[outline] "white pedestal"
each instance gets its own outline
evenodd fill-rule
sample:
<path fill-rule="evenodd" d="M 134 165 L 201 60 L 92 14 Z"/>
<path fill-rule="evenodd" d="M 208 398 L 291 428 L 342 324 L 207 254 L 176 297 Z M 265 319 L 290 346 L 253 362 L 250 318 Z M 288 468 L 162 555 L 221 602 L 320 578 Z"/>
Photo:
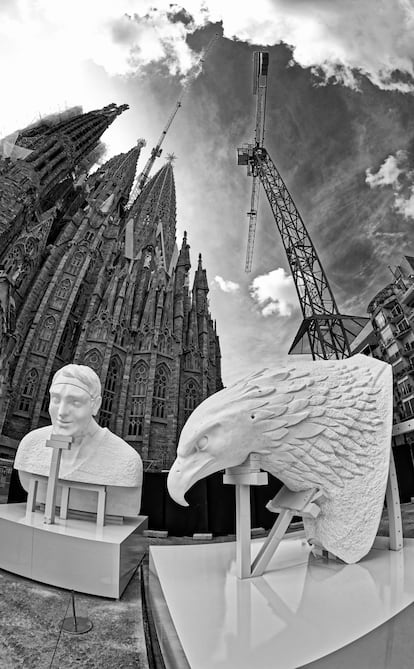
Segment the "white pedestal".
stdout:
<path fill-rule="evenodd" d="M 414 539 L 405 539 L 402 551 L 373 549 L 359 564 L 345 565 L 337 562 L 313 558 L 303 533 L 293 533 L 282 540 L 264 575 L 248 579 L 238 579 L 235 543 L 197 545 L 150 546 L 149 599 L 157 633 L 167 667 L 177 669 L 252 669 L 252 667 L 294 669 L 327 656 L 325 666 L 331 669 L 374 667 L 381 669 L 407 666 L 389 661 L 370 663 L 372 652 L 385 659 L 392 645 L 400 642 L 392 622 L 393 617 L 414 602 Z M 372 647 L 367 636 L 365 643 L 365 656 L 357 662 L 352 661 L 353 643 L 380 627 L 382 631 L 373 636 Z M 252 541 L 252 555 L 258 554 L 263 540 Z M 331 655 L 340 650 L 351 653 L 351 659 L 340 655 L 337 662 Z"/>
<path fill-rule="evenodd" d="M 147 526 L 147 516 L 127 517 L 122 525 L 97 526 L 95 522 L 86 520 L 66 519 L 57 519 L 54 525 L 43 524 L 44 513 L 35 510 L 26 520 L 26 503 L 0 505 L 0 568 L 25 577 L 55 586 L 89 594 L 112 598 L 119 598 L 130 580 L 142 554 L 137 544 L 137 537 Z"/>

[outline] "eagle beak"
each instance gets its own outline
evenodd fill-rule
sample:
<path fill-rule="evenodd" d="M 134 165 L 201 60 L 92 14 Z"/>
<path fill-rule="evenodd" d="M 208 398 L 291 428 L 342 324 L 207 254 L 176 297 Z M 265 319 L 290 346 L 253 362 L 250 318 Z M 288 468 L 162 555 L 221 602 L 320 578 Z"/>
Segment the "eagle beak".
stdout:
<path fill-rule="evenodd" d="M 188 502 L 185 500 L 184 496 L 188 489 L 186 485 L 184 477 L 182 475 L 180 466 L 178 465 L 176 461 L 170 471 L 167 478 L 167 487 L 169 494 L 174 501 L 182 506 L 187 507 L 189 506 Z"/>

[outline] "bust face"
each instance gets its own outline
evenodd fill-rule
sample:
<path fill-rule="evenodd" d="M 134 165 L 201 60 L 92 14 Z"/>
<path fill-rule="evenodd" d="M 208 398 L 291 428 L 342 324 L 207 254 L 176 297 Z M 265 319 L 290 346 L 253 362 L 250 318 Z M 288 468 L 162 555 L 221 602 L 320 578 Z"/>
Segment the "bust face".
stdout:
<path fill-rule="evenodd" d="M 54 433 L 74 437 L 74 438 L 83 436 L 87 432 L 94 415 L 96 412 L 97 400 L 92 398 L 88 392 L 74 385 L 67 383 L 54 383 L 50 390 L 50 396 L 49 413 L 51 417 Z"/>

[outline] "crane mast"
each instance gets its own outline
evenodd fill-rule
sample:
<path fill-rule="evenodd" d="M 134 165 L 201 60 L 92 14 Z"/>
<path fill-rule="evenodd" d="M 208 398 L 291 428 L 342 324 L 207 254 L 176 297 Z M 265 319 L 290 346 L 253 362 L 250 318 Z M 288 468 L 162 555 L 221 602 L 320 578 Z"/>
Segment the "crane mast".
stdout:
<path fill-rule="evenodd" d="M 267 84 L 267 77 L 269 58 L 268 52 L 254 52 L 253 94 L 257 96 L 255 132 L 255 142 L 248 147 L 253 151 L 253 149 L 263 147 L 264 137 Z M 247 213 L 249 218 L 248 239 L 246 256 L 245 271 L 250 273 L 252 264 L 257 220 L 257 216 L 259 201 L 260 185 L 259 176 L 255 173 L 254 169 L 250 170 L 251 162 L 247 162 L 248 168 L 248 174 L 253 177 L 250 209 Z"/>
<path fill-rule="evenodd" d="M 148 179 L 151 170 L 156 159 L 161 156 L 162 152 L 161 148 L 169 129 L 178 111 L 182 105 L 183 98 L 192 84 L 199 75 L 203 62 L 218 38 L 220 34 L 216 33 L 209 43 L 205 50 L 204 50 L 192 72 L 187 79 L 183 87 L 174 109 L 170 115 L 164 128 L 155 147 L 152 148 L 150 155 L 144 168 L 138 177 L 131 191 L 127 206 L 127 209 L 130 209 L 133 203 L 141 193 Z"/>
<path fill-rule="evenodd" d="M 257 95 L 255 141 L 238 149 L 238 164 L 247 166 L 248 175 L 253 177 L 251 208 L 249 212 L 249 229 L 245 271 L 250 271 L 252 263 L 260 182 L 263 185 L 285 250 L 302 311 L 303 321 L 288 353 L 310 353 L 314 359 L 344 358 L 351 355 L 350 343 L 369 319 L 340 314 L 333 294 L 315 248 L 299 212 L 280 174 L 264 146 L 265 109 L 269 53 L 255 52 L 254 59 L 253 93 Z"/>

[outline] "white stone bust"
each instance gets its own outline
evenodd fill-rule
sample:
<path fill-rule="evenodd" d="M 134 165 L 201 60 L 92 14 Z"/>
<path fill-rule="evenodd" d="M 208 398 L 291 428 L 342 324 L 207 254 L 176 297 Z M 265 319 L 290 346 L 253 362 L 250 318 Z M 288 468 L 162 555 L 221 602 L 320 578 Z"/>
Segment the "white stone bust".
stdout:
<path fill-rule="evenodd" d="M 71 449 L 62 452 L 59 478 L 78 482 L 104 485 L 108 486 L 107 512 L 122 515 L 135 515 L 139 512 L 142 484 L 142 462 L 140 456 L 129 444 L 106 428 L 100 427 L 94 417 L 98 412 L 102 401 L 100 379 L 90 367 L 83 365 L 69 364 L 57 371 L 52 380 L 50 391 L 49 413 L 51 417 L 52 425 L 36 429 L 28 433 L 21 441 L 17 451 L 14 466 L 18 471 L 23 486 L 27 491 L 30 475 L 48 476 L 50 468 L 51 450 L 44 445 L 53 433 L 72 437 Z M 79 494 L 71 494 L 71 500 L 76 500 Z M 42 498 L 41 490 L 38 498 Z"/>

